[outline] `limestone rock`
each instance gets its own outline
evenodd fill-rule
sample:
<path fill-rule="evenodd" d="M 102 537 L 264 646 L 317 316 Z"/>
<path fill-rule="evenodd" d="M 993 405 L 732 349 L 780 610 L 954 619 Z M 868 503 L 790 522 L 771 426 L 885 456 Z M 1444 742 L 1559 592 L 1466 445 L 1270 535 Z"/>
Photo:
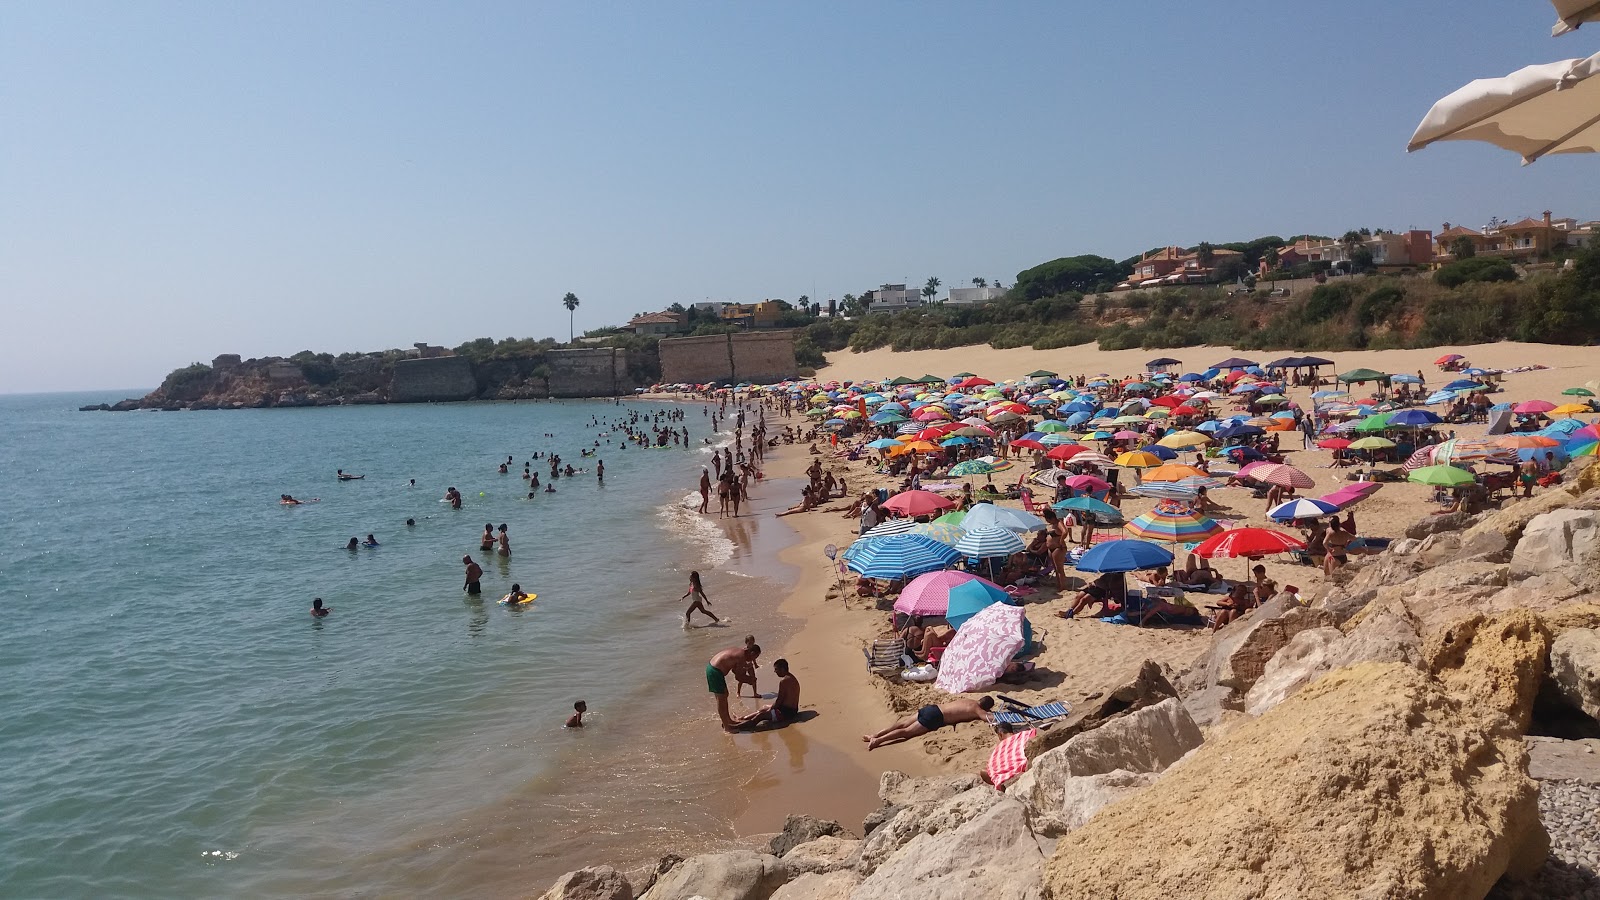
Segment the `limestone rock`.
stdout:
<path fill-rule="evenodd" d="M 1422 650 L 1427 668 L 1456 697 L 1469 699 L 1483 712 L 1498 713 L 1508 718 L 1518 733 L 1526 731 L 1531 720 L 1534 700 L 1542 682 L 1552 638 L 1536 614 L 1519 608 L 1490 618 L 1480 614 L 1463 619 L 1429 640 Z"/>
<path fill-rule="evenodd" d="M 787 818 L 782 832 L 770 840 L 766 849 L 771 855 L 783 857 L 793 848 L 825 836 L 845 834 L 845 829 L 837 822 L 818 819 L 810 816 L 790 814 Z"/>
<path fill-rule="evenodd" d="M 1502 874 L 1527 875 L 1542 865 L 1549 844 L 1539 820 L 1536 783 L 1526 775 L 1527 751 L 1502 717 L 1481 718 L 1421 672 L 1401 664 L 1366 663 L 1333 672 L 1265 714 L 1200 747 L 1169 776 L 1106 809 L 1063 841 L 1045 869 L 1046 892 L 1055 900 L 1171 900 L 1175 898 L 1463 898 L 1484 896 Z"/>
<path fill-rule="evenodd" d="M 1023 805 L 1014 800 L 1001 799 L 971 820 L 951 830 L 919 835 L 869 875 L 851 895 L 852 900 L 902 900 L 909 897 L 930 900 L 1041 900 L 1040 878 L 1045 854 L 1028 826 Z"/>
<path fill-rule="evenodd" d="M 864 836 L 872 834 L 875 830 L 896 816 L 904 807 L 886 804 L 868 814 L 864 819 L 862 825 L 862 832 Z"/>
<path fill-rule="evenodd" d="M 959 828 L 1001 802 L 1003 796 L 988 785 L 980 785 L 943 801 L 909 804 L 890 820 L 863 839 L 857 866 L 862 875 L 869 876 L 885 861 L 917 837 L 925 834 L 934 835 Z"/>
<path fill-rule="evenodd" d="M 630 868 L 626 874 L 626 878 L 632 886 L 636 896 L 642 896 L 662 877 L 685 860 L 680 854 L 668 853 L 658 858 L 655 863 Z"/>
<path fill-rule="evenodd" d="M 541 896 L 539 900 L 633 900 L 634 894 L 629 882 L 621 872 L 609 866 L 596 866 L 577 870 L 564 875 L 556 881 L 554 885 Z"/>
<path fill-rule="evenodd" d="M 1027 757 L 1034 759 L 1046 752 L 1065 743 L 1076 735 L 1099 727 L 1104 723 L 1179 695 L 1163 666 L 1147 658 L 1120 684 L 1106 693 L 1098 702 L 1081 704 L 1068 719 L 1037 735 L 1027 746 Z"/>
<path fill-rule="evenodd" d="M 1600 720 L 1600 630 L 1586 629 L 1573 629 L 1563 633 L 1553 641 L 1550 651 L 1550 678 L 1554 689 L 1566 704 L 1580 710 L 1592 718 Z"/>
<path fill-rule="evenodd" d="M 1419 634 L 1426 636 L 1435 633 L 1467 615 L 1479 612 L 1488 614 L 1497 611 L 1501 595 L 1509 582 L 1508 566 L 1480 560 L 1468 560 L 1426 569 L 1408 581 L 1378 588 L 1373 596 L 1374 609 L 1402 603 L 1416 620 Z"/>
<path fill-rule="evenodd" d="M 1070 741 L 1033 759 L 1028 770 L 1008 788 L 1007 795 L 1026 804 L 1032 829 L 1043 835 L 1060 835 L 1072 830 L 1113 799 L 1112 791 L 1119 788 L 1124 793 L 1138 785 L 1128 779 L 1102 779 L 1088 784 L 1075 784 L 1086 777 L 1114 773 L 1158 774 L 1203 742 L 1202 733 L 1178 698 L 1170 698 L 1073 737 Z"/>
<path fill-rule="evenodd" d="M 1317 628 L 1300 632 L 1268 662 L 1261 678 L 1257 680 L 1245 697 L 1244 711 L 1258 717 L 1297 691 L 1333 670 L 1363 661 L 1418 663 L 1422 641 L 1404 604 L 1377 601 L 1354 620 L 1348 634 L 1333 628 Z"/>
<path fill-rule="evenodd" d="M 1135 772 L 1119 769 L 1107 773 L 1065 778 L 1060 782 L 1060 804 L 1049 817 L 1031 816 L 1038 833 L 1048 836 L 1065 834 L 1083 826 L 1105 807 L 1154 783 L 1162 774 L 1157 772 Z"/>
<path fill-rule="evenodd" d="M 1406 529 L 1406 537 L 1417 540 L 1422 540 L 1434 534 L 1465 530 L 1472 521 L 1472 516 L 1463 511 L 1452 512 L 1425 516 Z"/>
<path fill-rule="evenodd" d="M 1558 635 L 1568 630 L 1576 628 L 1589 629 L 1600 628 L 1600 604 L 1584 603 L 1566 605 L 1550 611 L 1541 613 L 1541 619 L 1554 635 Z"/>
<path fill-rule="evenodd" d="M 719 900 L 768 900 L 775 891 L 788 880 L 790 873 L 782 861 L 773 856 L 746 850 L 735 850 L 691 857 L 658 879 L 639 900 L 687 900 L 698 895 Z"/>
<path fill-rule="evenodd" d="M 826 835 L 792 848 L 781 858 L 793 873 L 825 873 L 844 868 L 852 868 L 862 842 L 851 838 L 834 835 Z"/>
<path fill-rule="evenodd" d="M 898 771 L 890 770 L 881 774 L 878 794 L 883 803 L 890 805 L 903 806 L 913 803 L 942 801 L 962 793 L 982 783 L 976 775 L 952 775 L 915 778 Z"/>
<path fill-rule="evenodd" d="M 1577 472 L 1572 489 L 1581 494 L 1593 491 L 1600 486 L 1600 465 L 1596 465 L 1596 461 L 1592 458 Z M 1576 461 L 1573 465 L 1577 465 Z"/>
<path fill-rule="evenodd" d="M 1529 751 L 1529 775 L 1539 781 L 1576 781 L 1592 785 L 1600 785 L 1600 739 L 1593 738 L 1572 740 L 1530 735 L 1524 739 Z"/>
<path fill-rule="evenodd" d="M 836 871 L 824 874 L 807 873 L 782 886 L 772 895 L 771 900 L 849 900 L 854 889 L 860 882 L 859 876 L 850 871 Z"/>
<path fill-rule="evenodd" d="M 1510 577 L 1517 580 L 1527 579 L 1526 589 L 1556 600 L 1564 600 L 1600 591 L 1600 511 L 1574 508 L 1562 508 L 1541 514 L 1529 520 L 1511 558 Z"/>
<path fill-rule="evenodd" d="M 1335 625 L 1336 618 L 1328 609 L 1302 607 L 1288 597 L 1278 597 L 1268 602 L 1226 628 L 1185 678 L 1183 684 L 1186 703 L 1192 716 L 1204 728 L 1219 723 L 1222 709 L 1242 709 L 1243 698 L 1265 670 L 1266 664 L 1301 631 Z M 1214 699 L 1216 706 L 1190 701 L 1192 695 Z"/>

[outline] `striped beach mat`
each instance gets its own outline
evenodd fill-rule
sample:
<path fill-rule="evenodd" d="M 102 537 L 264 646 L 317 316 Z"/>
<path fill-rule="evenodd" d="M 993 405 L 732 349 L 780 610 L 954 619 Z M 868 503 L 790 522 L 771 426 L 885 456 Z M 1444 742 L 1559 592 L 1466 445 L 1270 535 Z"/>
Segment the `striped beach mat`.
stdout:
<path fill-rule="evenodd" d="M 1057 701 L 1019 711 L 997 711 L 992 714 L 993 720 L 996 724 L 1015 725 L 1032 723 L 1065 717 L 1070 714 L 1070 708 L 1064 703 Z"/>

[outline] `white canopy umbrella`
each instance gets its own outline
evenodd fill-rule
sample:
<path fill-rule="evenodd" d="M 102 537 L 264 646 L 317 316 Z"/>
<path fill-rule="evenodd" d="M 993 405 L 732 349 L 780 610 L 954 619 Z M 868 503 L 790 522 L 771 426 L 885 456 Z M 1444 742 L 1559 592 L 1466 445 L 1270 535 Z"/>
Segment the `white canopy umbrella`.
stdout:
<path fill-rule="evenodd" d="M 1553 36 L 1558 36 L 1577 29 L 1582 23 L 1600 21 L 1600 3 L 1595 0 L 1551 0 L 1558 16 L 1558 21 L 1552 30 Z"/>
<path fill-rule="evenodd" d="M 1409 152 L 1442 140 L 1480 140 L 1520 154 L 1525 165 L 1552 153 L 1600 152 L 1600 77 L 1600 53 L 1592 57 L 1526 67 L 1502 78 L 1477 79 L 1438 101 L 1421 122 L 1408 145 Z"/>

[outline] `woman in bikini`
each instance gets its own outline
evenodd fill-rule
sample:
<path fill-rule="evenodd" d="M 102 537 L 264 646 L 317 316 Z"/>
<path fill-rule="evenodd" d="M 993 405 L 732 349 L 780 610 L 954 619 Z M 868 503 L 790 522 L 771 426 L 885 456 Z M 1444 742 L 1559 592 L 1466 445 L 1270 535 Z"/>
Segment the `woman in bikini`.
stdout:
<path fill-rule="evenodd" d="M 687 599 L 693 596 L 693 601 L 684 614 L 685 628 L 691 624 L 690 614 L 698 611 L 711 618 L 714 625 L 722 620 L 708 609 L 709 600 L 704 591 L 698 571 L 691 571 L 690 576 L 690 583 L 689 590 L 679 599 Z"/>
<path fill-rule="evenodd" d="M 508 533 L 508 529 L 506 523 L 499 526 L 498 542 L 499 546 L 498 554 L 502 557 L 509 557 L 511 554 Z"/>
<path fill-rule="evenodd" d="M 492 523 L 486 523 L 483 534 L 480 539 L 480 552 L 487 553 L 494 550 L 496 545 L 496 539 L 494 533 L 494 527 Z"/>

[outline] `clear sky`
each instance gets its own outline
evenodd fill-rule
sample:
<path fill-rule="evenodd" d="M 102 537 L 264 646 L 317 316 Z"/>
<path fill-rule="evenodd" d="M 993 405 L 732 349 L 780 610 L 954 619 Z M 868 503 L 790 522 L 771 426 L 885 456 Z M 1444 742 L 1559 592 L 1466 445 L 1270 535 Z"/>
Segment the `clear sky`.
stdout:
<path fill-rule="evenodd" d="M 567 336 L 564 292 L 580 296 L 579 331 L 679 301 L 825 298 L 897 281 L 1003 279 L 1046 259 L 1089 252 L 1121 259 L 1153 246 L 1374 227 L 1409 228 L 1540 213 L 1600 219 L 1600 159 L 1583 155 L 1545 159 L 1530 167 L 1488 145 L 1445 143 L 1407 156 L 1404 143 L 1434 100 L 1472 79 L 1600 50 L 1600 25 L 1553 40 L 1551 7 L 1538 0 L 1463 0 L 1450 4 L 1349 0 L 1336 6 L 1253 2 L 580 2 L 100 3 L 9 0 L 0 14 L 0 392 L 153 386 L 171 369 L 227 351 L 252 356 L 458 343 L 478 336 Z"/>

